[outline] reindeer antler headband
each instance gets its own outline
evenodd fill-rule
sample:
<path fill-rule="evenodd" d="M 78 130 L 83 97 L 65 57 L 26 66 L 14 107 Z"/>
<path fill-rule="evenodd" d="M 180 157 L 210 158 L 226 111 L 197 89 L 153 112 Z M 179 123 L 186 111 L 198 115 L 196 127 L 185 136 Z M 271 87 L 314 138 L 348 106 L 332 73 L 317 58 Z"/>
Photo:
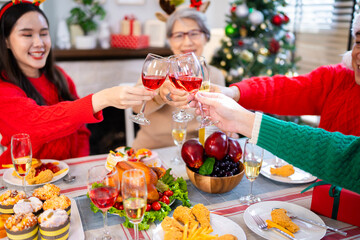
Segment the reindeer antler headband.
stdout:
<path fill-rule="evenodd" d="M 35 6 L 39 6 L 42 3 L 46 1 L 47 0 L 33 0 L 33 2 L 32 2 L 25 0 L 24 1 L 20 0 L 12 0 L 12 2 L 10 2 L 4 6 L 1 10 L 0 15 L 0 20 L 1 18 L 8 8 L 9 9 L 11 6 L 23 3 L 27 3 L 31 4 L 31 3 L 35 5 Z"/>
<path fill-rule="evenodd" d="M 161 21 L 166 22 L 169 16 L 170 15 L 174 12 L 175 12 L 177 7 L 181 4 L 184 3 L 184 0 L 159 0 L 160 7 L 164 10 L 166 14 L 157 12 L 155 15 Z M 204 2 L 201 0 L 191 0 L 190 6 L 189 7 L 195 8 L 199 11 L 204 12 L 202 13 L 206 12 L 207 9 L 210 3 L 210 1 L 206 1 Z"/>

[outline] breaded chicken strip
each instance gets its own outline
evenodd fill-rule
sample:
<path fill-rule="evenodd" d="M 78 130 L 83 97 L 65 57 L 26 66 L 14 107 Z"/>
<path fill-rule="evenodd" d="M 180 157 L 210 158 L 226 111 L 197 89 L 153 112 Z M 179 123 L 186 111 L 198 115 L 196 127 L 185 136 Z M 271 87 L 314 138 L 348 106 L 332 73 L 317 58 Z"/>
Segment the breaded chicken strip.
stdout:
<path fill-rule="evenodd" d="M 191 230 L 194 225 L 196 225 L 197 227 L 198 223 L 195 219 L 194 215 L 192 214 L 190 209 L 187 207 L 182 206 L 178 206 L 174 211 L 173 216 L 176 220 L 185 225 L 187 222 L 189 225 L 189 227 Z"/>
<path fill-rule="evenodd" d="M 299 228 L 296 224 L 292 222 L 291 218 L 285 214 L 288 212 L 284 209 L 279 208 L 281 209 L 276 209 L 272 210 L 271 215 L 272 221 L 283 227 L 293 233 L 297 232 L 299 229 Z"/>
<path fill-rule="evenodd" d="M 179 231 L 173 230 L 175 231 L 165 231 L 164 238 L 164 240 L 182 240 L 183 233 Z"/>
<path fill-rule="evenodd" d="M 237 240 L 238 238 L 237 237 L 232 235 L 233 234 L 226 234 L 224 235 L 223 235 L 215 239 L 216 240 Z"/>
<path fill-rule="evenodd" d="M 197 204 L 191 209 L 191 213 L 195 216 L 197 221 L 201 224 L 201 227 L 206 228 L 206 227 L 212 229 L 212 228 L 210 224 L 210 211 L 202 204 Z"/>
<path fill-rule="evenodd" d="M 184 231 L 184 227 L 177 221 L 173 218 L 166 216 L 162 222 L 161 225 L 164 231 L 172 231 L 176 230 L 182 232 Z"/>

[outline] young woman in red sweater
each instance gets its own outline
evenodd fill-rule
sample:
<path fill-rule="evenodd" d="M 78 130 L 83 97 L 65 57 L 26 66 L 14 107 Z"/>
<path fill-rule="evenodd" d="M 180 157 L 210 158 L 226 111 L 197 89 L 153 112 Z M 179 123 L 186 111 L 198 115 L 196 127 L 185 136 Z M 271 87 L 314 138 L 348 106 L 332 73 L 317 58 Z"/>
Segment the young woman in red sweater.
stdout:
<path fill-rule="evenodd" d="M 9 2 L 4 4 L 0 11 L 0 133 L 2 137 L 1 144 L 7 148 L 0 157 L 0 169 L 2 164 L 11 163 L 10 150 L 10 140 L 12 135 L 18 133 L 28 133 L 31 138 L 33 150 L 33 157 L 37 158 L 64 159 L 89 155 L 89 139 L 90 133 L 84 124 L 102 121 L 102 109 L 110 106 L 122 109 L 138 105 L 145 101 L 151 100 L 155 94 L 142 88 L 130 87 L 118 87 L 108 88 L 80 99 L 77 94 L 75 86 L 70 77 L 61 69 L 55 66 L 51 46 L 51 41 L 49 31 L 49 24 L 46 16 L 39 7 L 26 0 L 16 4 Z"/>

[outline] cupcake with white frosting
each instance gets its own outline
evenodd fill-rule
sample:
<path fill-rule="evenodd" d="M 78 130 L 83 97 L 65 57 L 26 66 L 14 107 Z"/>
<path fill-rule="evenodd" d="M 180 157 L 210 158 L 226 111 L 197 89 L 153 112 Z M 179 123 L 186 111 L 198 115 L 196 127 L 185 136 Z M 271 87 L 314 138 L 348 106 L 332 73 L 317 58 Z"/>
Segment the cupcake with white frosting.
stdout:
<path fill-rule="evenodd" d="M 40 228 L 40 235 L 41 239 L 68 239 L 69 235 L 70 220 L 68 215 L 66 211 L 64 210 L 59 209 L 55 210 L 51 209 L 49 209 L 40 214 L 38 221 Z"/>
<path fill-rule="evenodd" d="M 39 214 L 42 209 L 43 204 L 41 200 L 35 197 L 31 197 L 28 199 L 22 199 L 17 202 L 14 206 L 13 209 L 15 214 L 19 214 L 24 213 L 22 214 L 30 213 L 34 213 L 35 215 Z"/>

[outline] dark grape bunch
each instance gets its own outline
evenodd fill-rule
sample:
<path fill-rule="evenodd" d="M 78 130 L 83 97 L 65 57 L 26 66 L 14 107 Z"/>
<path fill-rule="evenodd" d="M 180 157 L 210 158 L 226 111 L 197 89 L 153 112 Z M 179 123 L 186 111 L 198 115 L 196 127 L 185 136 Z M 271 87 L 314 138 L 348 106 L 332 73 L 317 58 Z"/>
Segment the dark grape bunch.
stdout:
<path fill-rule="evenodd" d="M 231 158 L 227 157 L 224 157 L 226 158 L 222 161 L 215 161 L 215 162 L 212 174 L 209 176 L 218 177 L 226 177 L 235 175 L 240 173 L 239 166 L 239 162 L 233 162 Z"/>

